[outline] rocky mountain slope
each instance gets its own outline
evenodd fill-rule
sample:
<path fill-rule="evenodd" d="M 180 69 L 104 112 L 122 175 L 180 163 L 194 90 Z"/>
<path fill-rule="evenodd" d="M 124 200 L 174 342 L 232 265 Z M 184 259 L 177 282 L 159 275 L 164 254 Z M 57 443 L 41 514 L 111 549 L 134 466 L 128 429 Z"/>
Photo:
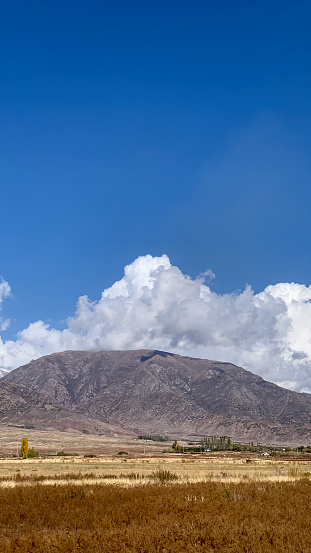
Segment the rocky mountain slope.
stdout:
<path fill-rule="evenodd" d="M 73 412 L 69 409 L 63 408 L 61 404 L 49 396 L 10 382 L 0 381 L 0 424 L 28 429 L 32 428 L 43 430 L 78 431 L 93 434 L 103 434 L 113 436 L 130 435 L 129 429 L 123 429 L 119 424 L 117 427 L 105 423 L 83 414 Z"/>
<path fill-rule="evenodd" d="M 265 381 L 260 377 L 232 364 L 186 357 L 159 351 L 137 350 L 133 351 L 68 351 L 43 357 L 13 371 L 0 381 L 0 388 L 9 383 L 13 383 L 49 397 L 70 416 L 75 417 L 77 428 L 84 424 L 79 417 L 84 416 L 90 421 L 114 431 L 119 428 L 124 432 L 128 429 L 135 433 L 160 433 L 172 436 L 226 434 L 234 438 L 254 441 L 291 442 L 311 443 L 311 395 L 293 392 Z"/>

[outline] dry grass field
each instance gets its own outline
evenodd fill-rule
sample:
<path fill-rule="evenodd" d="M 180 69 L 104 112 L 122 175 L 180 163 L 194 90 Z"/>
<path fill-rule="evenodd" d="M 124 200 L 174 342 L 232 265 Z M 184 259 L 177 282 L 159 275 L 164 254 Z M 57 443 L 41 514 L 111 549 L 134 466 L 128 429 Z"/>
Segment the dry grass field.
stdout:
<path fill-rule="evenodd" d="M 144 447 L 151 451 L 159 452 L 163 450 L 163 443 L 157 444 L 154 442 L 141 442 L 130 438 L 126 439 L 118 437 L 109 437 L 97 435 L 86 434 L 76 431 L 69 432 L 53 431 L 43 431 L 0 425 L 0 456 L 5 457 L 16 453 L 20 448 L 21 440 L 25 435 L 29 440 L 29 447 L 33 447 L 43 455 L 54 455 L 59 451 L 63 451 L 74 454 L 91 454 L 114 455 L 122 448 L 130 452 L 144 453 Z"/>
<path fill-rule="evenodd" d="M 8 427 L 1 427 L 0 437 L 0 487 L 21 484 L 31 484 L 39 481 L 46 484 L 55 482 L 83 484 L 92 483 L 119 483 L 126 487 L 153 481 L 155 474 L 165 471 L 175 475 L 177 483 L 216 482 L 233 483 L 254 481 L 291 482 L 311 476 L 311 455 L 302 454 L 294 456 L 266 457 L 249 453 L 208 453 L 197 455 L 168 453 L 163 453 L 163 448 L 169 450 L 170 444 L 158 442 L 113 438 L 64 432 L 46 432 Z M 16 457 L 23 436 L 29 437 L 29 446 L 39 450 L 41 458 L 24 460 Z M 55 456 L 59 450 L 71 455 Z M 96 457 L 85 457 L 92 454 Z"/>
<path fill-rule="evenodd" d="M 292 482 L 275 483 L 269 482 L 216 483 L 212 482 L 191 484 L 149 484 L 129 488 L 115 485 L 43 486 L 37 484 L 31 487 L 17 486 L 11 489 L 0 488 L 0 552 L 5 553 L 17 552 L 54 553 L 174 553 L 187 552 L 260 553 L 271 552 L 306 553 L 311 551 L 310 499 L 311 485 L 308 479 L 298 479 Z"/>
<path fill-rule="evenodd" d="M 0 487 L 12 487 L 16 485 L 28 485 L 36 483 L 49 484 L 55 483 L 59 484 L 119 484 L 123 486 L 136 486 L 160 480 L 156 475 L 167 474 L 172 476 L 171 480 L 177 483 L 220 482 L 225 483 L 254 482 L 294 482 L 300 479 L 309 479 L 311 475 L 311 461 L 301 459 L 292 461 L 284 460 L 261 459 L 257 457 L 250 458 L 246 456 L 222 455 L 196 456 L 170 455 L 163 456 L 126 458 L 122 457 L 98 457 L 94 458 L 74 457 L 61 457 L 41 459 L 0 459 Z"/>
<path fill-rule="evenodd" d="M 73 433 L 48 433 L 10 428 L 3 431 L 0 441 L 0 515 L 0 552 L 53 553 L 173 553 L 181 552 L 260 553 L 272 552 L 311 553 L 311 456 L 305 454 L 274 457 L 262 457 L 256 454 L 224 453 L 187 454 L 161 453 L 169 444 L 85 435 Z M 12 456 L 18 449 L 22 436 L 28 436 L 30 447 L 36 447 L 42 454 L 40 458 L 23 460 Z M 75 456 L 51 456 L 61 449 Z"/>

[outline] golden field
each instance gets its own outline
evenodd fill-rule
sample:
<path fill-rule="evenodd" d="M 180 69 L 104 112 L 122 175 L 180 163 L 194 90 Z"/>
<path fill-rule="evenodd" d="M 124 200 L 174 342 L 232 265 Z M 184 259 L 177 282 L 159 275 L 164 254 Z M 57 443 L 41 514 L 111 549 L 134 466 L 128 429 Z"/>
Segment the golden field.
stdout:
<path fill-rule="evenodd" d="M 52 433 L 10 428 L 3 432 L 0 443 L 0 552 L 54 553 L 194 553 L 201 551 L 205 553 L 264 553 L 269 552 L 311 553 L 311 501 L 311 457 L 307 454 L 294 455 L 282 454 L 277 457 L 262 457 L 257 454 L 225 453 L 186 454 L 162 453 L 170 444 L 85 435 L 74 433 Z M 29 438 L 29 446 L 39 449 L 41 458 L 23 460 L 13 456 L 25 435 Z M 61 450 L 74 455 L 50 456 Z"/>
<path fill-rule="evenodd" d="M 297 479 L 291 482 L 242 482 L 237 484 L 217 482 L 170 484 L 147 484 L 142 486 L 124 487 L 117 485 L 49 485 L 17 486 L 13 488 L 0 488 L 0 549 L 2 553 L 21 552 L 34 553 L 172 553 L 187 552 L 258 553 L 271 552 L 306 553 L 311 551 L 310 499 L 311 485 L 309 479 Z"/>
<path fill-rule="evenodd" d="M 217 454 L 195 456 L 167 455 L 152 457 L 148 456 L 131 458 L 105 457 L 88 458 L 80 457 L 58 457 L 42 459 L 0 459 L 0 487 L 12 487 L 19 483 L 27 485 L 39 482 L 46 484 L 56 483 L 61 484 L 69 483 L 74 484 L 101 484 L 118 483 L 124 486 L 131 486 L 147 483 L 158 479 L 155 475 L 166 472 L 172 475 L 176 483 L 220 482 L 227 483 L 250 482 L 293 482 L 300 478 L 307 479 L 311 476 L 311 461 L 302 459 L 298 460 L 261 459 L 255 456 L 251 457 L 244 455 Z"/>
<path fill-rule="evenodd" d="M 273 457 L 263 457 L 258 454 L 225 452 L 198 454 L 174 454 L 169 443 L 105 437 L 64 432 L 48 432 L 2 427 L 0 435 L 0 486 L 12 486 L 18 483 L 30 484 L 39 481 L 46 484 L 55 482 L 62 483 L 70 482 L 78 484 L 96 483 L 131 485 L 144 484 L 154 480 L 154 474 L 160 471 L 168 471 L 175 476 L 178 483 L 214 482 L 232 483 L 254 481 L 291 482 L 311 476 L 311 454 L 290 455 L 286 454 Z M 23 460 L 16 456 L 20 448 L 21 440 L 26 435 L 29 439 L 29 446 L 39 450 L 40 458 Z M 55 456 L 59 451 L 64 451 L 67 456 Z M 85 457 L 92 454 L 96 457 Z"/>

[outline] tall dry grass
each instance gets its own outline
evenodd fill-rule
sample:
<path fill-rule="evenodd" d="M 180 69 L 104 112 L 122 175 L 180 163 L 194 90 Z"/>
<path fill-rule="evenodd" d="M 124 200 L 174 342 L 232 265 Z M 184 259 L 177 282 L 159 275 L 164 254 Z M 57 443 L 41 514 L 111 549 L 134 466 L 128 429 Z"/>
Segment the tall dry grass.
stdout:
<path fill-rule="evenodd" d="M 207 482 L 198 484 L 147 484 L 139 487 L 127 488 L 111 485 L 104 486 L 93 484 L 86 486 L 71 485 L 43 487 L 39 484 L 29 487 L 17 486 L 11 489 L 0 488 L 0 552 L 58 553 L 172 553 L 223 552 L 238 553 L 245 552 L 260 553 L 271 552 L 306 553 L 311 551 L 310 499 L 311 484 L 307 478 L 295 481 L 282 483 L 258 482 L 231 484 Z"/>

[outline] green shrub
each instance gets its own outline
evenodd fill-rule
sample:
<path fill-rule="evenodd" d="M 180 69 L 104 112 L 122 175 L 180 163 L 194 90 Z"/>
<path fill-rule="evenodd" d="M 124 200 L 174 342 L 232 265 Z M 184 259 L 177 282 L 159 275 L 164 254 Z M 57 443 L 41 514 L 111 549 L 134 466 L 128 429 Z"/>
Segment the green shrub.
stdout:
<path fill-rule="evenodd" d="M 39 457 L 39 452 L 33 448 L 30 448 L 28 451 L 28 458 L 34 458 Z"/>

